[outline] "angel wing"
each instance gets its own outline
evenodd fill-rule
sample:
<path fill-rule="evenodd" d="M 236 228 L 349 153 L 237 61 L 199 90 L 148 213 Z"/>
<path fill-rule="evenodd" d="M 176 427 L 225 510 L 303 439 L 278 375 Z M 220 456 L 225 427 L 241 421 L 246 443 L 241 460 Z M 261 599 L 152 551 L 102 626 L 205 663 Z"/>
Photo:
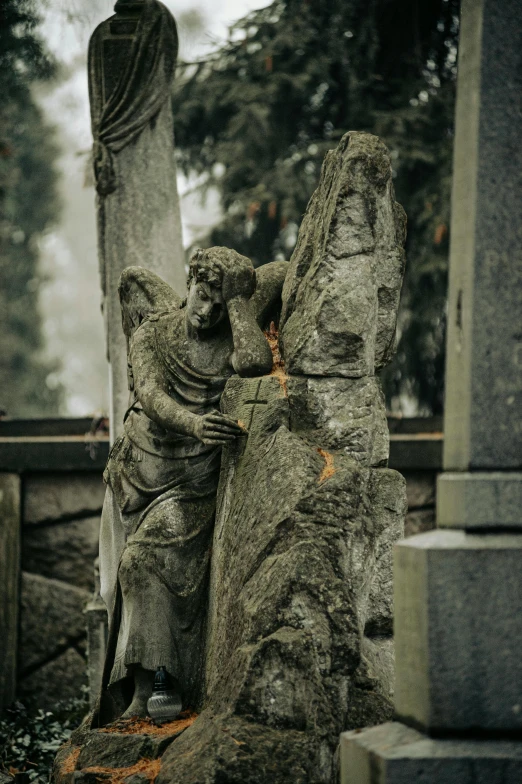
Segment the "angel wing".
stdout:
<path fill-rule="evenodd" d="M 176 293 L 169 284 L 153 272 L 140 266 L 131 266 L 124 269 L 121 275 L 118 288 L 121 306 L 123 330 L 128 342 L 142 322 L 153 315 L 180 309 L 182 300 Z"/>

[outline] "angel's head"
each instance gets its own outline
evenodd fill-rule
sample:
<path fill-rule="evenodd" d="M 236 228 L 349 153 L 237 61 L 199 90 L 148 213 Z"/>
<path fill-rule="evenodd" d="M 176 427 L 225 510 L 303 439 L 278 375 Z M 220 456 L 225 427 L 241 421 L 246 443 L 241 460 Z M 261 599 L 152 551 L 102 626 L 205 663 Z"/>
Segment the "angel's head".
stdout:
<path fill-rule="evenodd" d="M 223 292 L 223 281 L 228 272 L 246 262 L 252 266 L 250 261 L 233 250 L 221 247 L 214 247 L 207 249 L 198 249 L 192 257 L 189 264 L 188 287 L 188 294 L 186 302 L 186 311 L 187 319 L 192 326 L 199 330 L 210 329 L 220 323 L 228 313 Z"/>

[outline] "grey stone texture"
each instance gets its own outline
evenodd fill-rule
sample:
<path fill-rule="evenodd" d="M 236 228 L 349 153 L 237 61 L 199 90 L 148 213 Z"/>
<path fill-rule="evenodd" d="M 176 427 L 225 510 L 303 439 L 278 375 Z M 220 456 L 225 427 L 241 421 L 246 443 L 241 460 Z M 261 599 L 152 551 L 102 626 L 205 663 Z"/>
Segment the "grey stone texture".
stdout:
<path fill-rule="evenodd" d="M 88 740 L 82 747 L 77 764 L 78 769 L 93 767 L 126 768 L 134 765 L 144 759 L 156 759 L 164 752 L 175 736 L 155 737 L 153 735 L 131 734 L 126 735 L 121 733 L 113 732 L 94 731 L 90 733 Z"/>
<path fill-rule="evenodd" d="M 286 382 L 290 409 L 291 429 L 305 439 L 308 435 L 313 442 L 321 444 L 324 449 L 338 451 L 352 457 L 365 466 L 387 466 L 389 454 L 389 438 L 384 399 L 379 380 L 374 376 L 353 379 L 341 378 L 297 377 L 292 375 Z"/>
<path fill-rule="evenodd" d="M 155 784 L 208 784 L 221 782 L 229 784 L 289 784 L 305 784 L 322 781 L 321 774 L 315 766 L 316 744 L 311 745 L 309 733 L 288 727 L 283 730 L 250 720 L 241 716 L 217 715 L 205 711 L 192 726 L 187 729 L 171 746 L 163 756 L 161 769 Z"/>
<path fill-rule="evenodd" d="M 103 504 L 104 488 L 101 474 L 92 472 L 30 474 L 23 479 L 22 567 L 24 571 L 22 585 L 19 651 L 19 678 L 17 693 L 22 700 L 30 700 L 41 707 L 51 708 L 59 701 L 78 696 L 80 686 L 86 682 L 86 618 L 84 610 L 93 588 L 93 565 L 98 552 L 99 515 Z"/>
<path fill-rule="evenodd" d="M 411 728 L 396 722 L 390 722 L 381 726 L 343 734 L 341 738 L 341 784 L 518 784 L 522 779 L 522 745 L 517 741 L 505 741 L 432 739 Z"/>
<path fill-rule="evenodd" d="M 98 545 L 100 521 L 98 516 L 53 525 L 39 526 L 26 526 L 24 531 L 22 564 L 23 570 L 69 583 L 74 586 L 90 591 L 93 591 L 93 563 L 98 554 Z"/>
<path fill-rule="evenodd" d="M 182 295 L 185 290 L 185 275 L 179 202 L 177 187 L 171 91 L 177 53 L 177 35 L 174 21 L 169 11 L 155 0 L 150 0 L 141 11 L 127 13 L 122 5 L 116 16 L 102 23 L 92 35 L 89 51 L 90 98 L 98 197 L 98 242 L 112 394 L 110 418 L 112 436 L 122 433 L 124 415 L 128 405 L 127 347 L 121 324 L 118 282 L 124 268 L 131 265 L 145 266 L 160 275 Z"/>
<path fill-rule="evenodd" d="M 437 523 L 439 527 L 479 529 L 511 528 L 522 529 L 522 473 L 505 471 L 503 472 L 445 473 L 438 478 L 438 492 Z"/>
<path fill-rule="evenodd" d="M 197 705 L 201 698 L 208 582 L 222 446 L 246 435 L 238 421 L 219 412 L 219 404 L 226 382 L 235 372 L 249 377 L 272 371 L 273 354 L 263 330 L 270 310 L 277 308 L 288 263 L 276 262 L 264 266 L 256 275 L 252 261 L 227 248 L 217 247 L 194 252 L 189 265 L 189 292 L 184 306 L 173 290 L 157 276 L 144 268 L 127 268 L 120 281 L 123 325 L 129 342 L 129 374 L 132 378 L 133 404 L 125 421 L 124 434 L 113 447 L 104 476 L 108 488 L 101 521 L 100 546 L 101 596 L 112 613 L 100 714 L 102 726 L 122 714 L 147 716 L 147 699 L 152 691 L 152 681 L 143 671 L 155 671 L 160 663 L 179 686 L 186 705 Z M 127 683 L 129 666 L 134 668 L 134 681 L 147 680 L 129 705 Z M 121 699 L 111 699 L 119 690 Z M 167 312 L 160 306 L 169 303 Z"/>
<path fill-rule="evenodd" d="M 20 609 L 19 674 L 22 681 L 38 668 L 58 657 L 69 647 L 83 645 L 85 640 L 85 624 L 84 609 L 89 597 L 88 592 L 59 581 L 23 572 Z M 41 683 L 45 684 L 45 675 L 41 673 Z"/>
<path fill-rule="evenodd" d="M 53 784 L 95 784 L 99 781 L 108 780 L 130 784 L 148 784 L 155 779 L 160 767 L 159 760 L 169 746 L 186 728 L 188 721 L 174 722 L 159 728 L 146 721 L 132 727 L 130 722 L 119 723 L 106 730 L 88 730 L 85 723 L 74 731 L 69 741 L 61 747 L 54 761 L 52 776 Z"/>
<path fill-rule="evenodd" d="M 81 652 L 72 646 L 45 663 L 37 669 L 22 677 L 17 690 L 17 696 L 24 703 L 43 710 L 52 710 L 62 702 L 79 698 L 81 694 L 81 689 L 87 682 L 86 664 L 85 659 Z"/>
<path fill-rule="evenodd" d="M 82 517 L 93 516 L 101 513 L 105 490 L 100 473 L 83 473 L 68 473 L 61 476 L 57 474 L 33 474 L 24 478 L 24 496 L 23 519 L 25 525 L 29 525 L 78 519 Z"/>
<path fill-rule="evenodd" d="M 522 279 L 521 229 L 519 206 L 522 199 L 522 146 L 520 142 L 520 118 L 522 111 L 522 72 L 520 66 L 520 30 L 522 26 L 522 4 L 517 0 L 496 3 L 489 0 L 464 0 L 462 7 L 454 163 L 446 380 L 444 466 L 449 471 L 488 470 L 516 470 L 522 467 Z"/>
<path fill-rule="evenodd" d="M 283 292 L 281 347 L 288 374 L 352 377 L 370 376 L 388 362 L 394 352 L 396 319 L 405 261 L 406 215 L 394 198 L 391 164 L 387 148 L 378 137 L 363 133 L 351 132 L 345 135 L 336 149 L 327 153 L 318 186 L 307 207 Z"/>
<path fill-rule="evenodd" d="M 519 731 L 522 727 L 522 664 L 518 644 L 522 636 L 522 534 L 477 535 L 454 530 L 437 530 L 400 542 L 395 549 L 395 611 L 396 677 L 395 700 L 396 714 L 403 720 L 430 731 Z"/>
<path fill-rule="evenodd" d="M 432 508 L 408 511 L 405 522 L 405 539 L 415 535 L 433 530 L 436 526 L 436 518 L 435 505 Z"/>
<path fill-rule="evenodd" d="M 20 478 L 14 474 L 0 474 L 0 638 L 1 642 L 0 669 L 0 711 L 14 700 L 16 688 L 16 665 L 18 641 L 20 565 L 21 493 Z"/>

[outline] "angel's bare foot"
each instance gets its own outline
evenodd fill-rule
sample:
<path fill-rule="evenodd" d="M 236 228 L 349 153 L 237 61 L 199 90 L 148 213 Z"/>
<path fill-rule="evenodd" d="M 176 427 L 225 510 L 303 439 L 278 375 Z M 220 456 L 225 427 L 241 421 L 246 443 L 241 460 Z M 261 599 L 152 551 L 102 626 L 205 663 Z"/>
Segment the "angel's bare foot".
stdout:
<path fill-rule="evenodd" d="M 147 703 L 152 693 L 152 688 L 154 680 L 154 671 L 146 670 L 138 665 L 134 670 L 133 674 L 134 678 L 134 693 L 132 701 L 130 705 L 122 715 L 121 719 L 128 719 L 134 717 L 144 718 L 148 716 Z"/>

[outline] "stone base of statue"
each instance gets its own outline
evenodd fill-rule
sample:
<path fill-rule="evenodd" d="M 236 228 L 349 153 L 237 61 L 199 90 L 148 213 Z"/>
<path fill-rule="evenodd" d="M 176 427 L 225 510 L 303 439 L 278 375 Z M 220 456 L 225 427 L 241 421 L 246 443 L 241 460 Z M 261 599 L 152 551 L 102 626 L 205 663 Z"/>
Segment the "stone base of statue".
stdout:
<path fill-rule="evenodd" d="M 155 779 L 161 766 L 161 758 L 170 745 L 195 721 L 195 715 L 184 714 L 177 720 L 157 727 L 151 720 L 130 720 L 117 722 L 110 726 L 97 730 L 90 730 L 85 723 L 73 733 L 69 742 L 62 746 L 54 762 L 52 777 L 56 784 L 93 784 L 95 782 L 112 781 L 125 782 L 129 784 L 144 784 Z"/>

